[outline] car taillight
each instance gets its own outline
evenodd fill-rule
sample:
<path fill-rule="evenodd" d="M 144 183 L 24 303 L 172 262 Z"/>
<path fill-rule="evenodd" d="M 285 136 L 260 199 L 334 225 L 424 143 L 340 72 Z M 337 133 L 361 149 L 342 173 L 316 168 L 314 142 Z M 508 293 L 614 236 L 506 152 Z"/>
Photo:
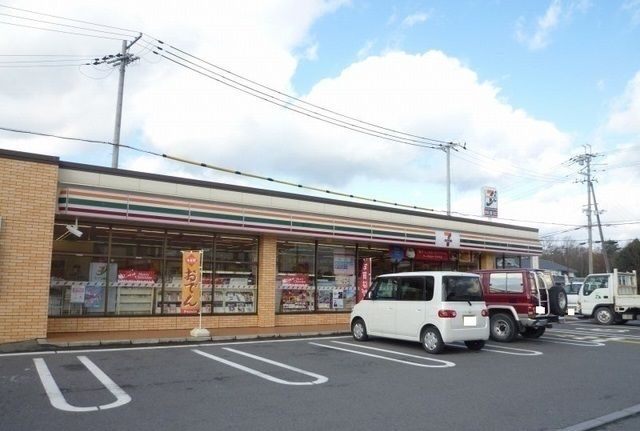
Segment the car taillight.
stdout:
<path fill-rule="evenodd" d="M 533 305 L 529 305 L 528 308 L 528 315 L 530 318 L 534 318 L 536 317 L 536 313 L 535 306 Z"/>
<path fill-rule="evenodd" d="M 489 315 L 489 313 L 487 309 L 483 309 L 481 312 L 481 315 L 484 317 L 488 317 Z"/>
<path fill-rule="evenodd" d="M 455 310 L 448 310 L 444 309 L 446 310 L 439 310 L 438 312 L 438 316 L 441 318 L 455 318 L 457 314 Z"/>

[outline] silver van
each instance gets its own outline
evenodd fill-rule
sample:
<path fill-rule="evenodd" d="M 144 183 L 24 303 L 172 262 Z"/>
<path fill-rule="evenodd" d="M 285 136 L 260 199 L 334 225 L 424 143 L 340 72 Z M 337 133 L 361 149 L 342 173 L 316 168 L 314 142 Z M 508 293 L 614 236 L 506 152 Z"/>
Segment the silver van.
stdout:
<path fill-rule="evenodd" d="M 440 271 L 427 271 L 390 274 L 382 275 L 376 278 L 363 298 L 353 309 L 351 315 L 351 332 L 356 341 L 365 341 L 370 336 L 376 336 L 421 342 L 426 351 L 434 354 L 442 351 L 445 344 L 457 341 L 463 342 L 471 350 L 481 350 L 489 336 L 489 314 L 484 300 L 479 276 L 471 273 Z"/>

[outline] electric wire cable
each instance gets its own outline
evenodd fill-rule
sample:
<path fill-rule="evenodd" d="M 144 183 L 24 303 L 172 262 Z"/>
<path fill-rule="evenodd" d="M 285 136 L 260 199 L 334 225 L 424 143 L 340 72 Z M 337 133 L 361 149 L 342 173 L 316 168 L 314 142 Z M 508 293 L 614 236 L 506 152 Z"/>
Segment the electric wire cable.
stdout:
<path fill-rule="evenodd" d="M 327 108 L 325 108 L 267 86 L 223 68 L 199 57 L 193 55 L 172 45 L 147 35 L 155 41 L 161 44 L 166 45 L 175 50 L 219 70 L 257 86 L 308 106 L 354 121 L 394 133 L 421 140 L 429 141 L 434 143 L 445 144 L 449 144 L 451 142 L 422 136 L 404 132 L 394 129 L 385 127 L 349 116 Z"/>
<path fill-rule="evenodd" d="M 5 16 L 11 18 L 19 19 L 36 22 L 64 27 L 83 30 L 101 33 L 123 36 L 126 38 L 131 37 L 131 35 L 127 34 L 109 31 L 95 29 L 67 24 L 58 23 L 50 21 L 42 20 L 14 15 L 10 14 L 0 13 L 0 16 Z"/>
<path fill-rule="evenodd" d="M 9 6 L 0 3 L 0 7 L 15 10 L 44 16 L 75 22 L 97 26 L 107 28 L 136 33 L 140 33 L 138 31 L 119 27 L 112 26 L 86 21 L 74 19 L 45 13 L 35 11 L 26 9 Z"/>
<path fill-rule="evenodd" d="M 447 210 L 437 210 L 430 208 L 413 205 L 401 204 L 394 202 L 335 191 L 317 187 L 307 186 L 302 184 L 289 181 L 279 180 L 265 176 L 217 166 L 207 163 L 195 161 L 179 157 L 139 148 L 129 145 L 123 144 L 119 144 L 120 147 L 130 149 L 134 151 L 183 163 L 195 166 L 246 177 L 294 187 L 301 189 L 311 190 L 325 194 L 366 201 L 378 204 L 388 205 L 393 207 L 424 211 L 426 212 L 446 214 Z M 29 131 L 5 127 L 0 126 L 0 130 L 3 130 L 12 132 L 45 136 L 76 141 L 109 145 L 114 146 L 114 142 L 68 137 L 58 135 Z M 501 221 L 510 221 L 524 223 L 565 226 L 571 226 L 575 227 L 580 225 L 561 223 L 539 221 L 525 220 L 506 218 L 500 218 Z M 452 212 L 450 213 L 482 220 L 481 216 L 459 212 Z"/>
<path fill-rule="evenodd" d="M 363 134 L 391 141 L 413 146 L 434 149 L 441 149 L 441 145 L 430 144 L 414 142 L 410 142 L 408 138 L 384 136 L 387 134 L 369 129 L 349 123 L 341 124 L 341 120 L 333 119 L 324 119 L 316 116 L 312 113 L 303 111 L 306 109 L 293 105 L 289 106 L 277 98 L 278 101 L 270 100 L 276 97 L 263 93 L 265 97 L 261 95 L 253 93 L 252 91 L 260 93 L 258 90 L 248 90 L 215 77 L 194 68 L 156 51 L 152 51 L 156 54 L 172 62 L 230 87 L 260 99 L 308 117 Z"/>
<path fill-rule="evenodd" d="M 122 40 L 122 38 L 118 38 L 98 35 L 66 31 L 53 29 L 41 27 L 33 26 L 22 24 L 13 23 L 2 21 L 0 21 L 0 24 L 10 25 L 20 27 L 40 30 L 60 33 L 72 35 L 82 36 L 89 37 L 104 39 L 113 40 Z"/>

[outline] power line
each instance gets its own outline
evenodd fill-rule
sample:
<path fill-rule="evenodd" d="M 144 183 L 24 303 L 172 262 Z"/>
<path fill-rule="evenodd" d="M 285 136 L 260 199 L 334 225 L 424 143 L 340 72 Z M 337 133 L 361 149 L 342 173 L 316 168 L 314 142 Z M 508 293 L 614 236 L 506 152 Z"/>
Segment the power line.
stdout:
<path fill-rule="evenodd" d="M 111 142 L 105 141 L 87 139 L 81 138 L 69 137 L 51 134 L 39 132 L 23 130 L 5 127 L 0 126 L 0 130 L 2 130 L 17 133 L 28 134 L 48 137 L 52 137 L 60 139 L 93 143 L 105 144 L 109 145 L 113 145 Z"/>
<path fill-rule="evenodd" d="M 77 26 L 49 21 L 32 18 L 23 17 L 15 15 L 0 13 L 0 16 L 4 16 L 12 18 L 20 19 L 30 21 L 59 26 L 83 30 L 108 34 L 123 36 L 127 37 L 131 37 L 131 35 L 103 30 L 99 30 L 86 27 Z"/>
<path fill-rule="evenodd" d="M 112 26 L 86 21 L 74 19 L 45 13 L 33 11 L 31 10 L 13 7 L 2 4 L 0 4 L 0 7 L 30 13 L 49 17 L 75 22 L 97 26 L 107 28 L 115 29 L 129 32 L 138 33 L 138 31 L 119 27 Z"/>
<path fill-rule="evenodd" d="M 323 193 L 328 195 L 339 196 L 402 208 L 425 211 L 435 213 L 446 213 L 446 211 L 429 208 L 413 205 L 401 204 L 394 202 L 371 198 L 309 186 L 288 181 L 280 180 L 256 174 L 244 172 L 234 169 L 226 168 L 213 165 L 203 162 L 199 162 L 135 147 L 130 145 L 120 144 L 120 146 L 135 151 L 191 165 L 247 177 L 295 187 L 299 189 L 305 189 Z M 113 146 L 114 142 L 69 137 L 4 127 L 0 127 L 1 130 L 19 133 L 30 134 L 91 143 L 105 144 Z M 550 225 L 580 227 L 584 226 L 572 224 L 506 218 L 499 218 L 503 221 L 510 221 L 524 223 Z M 451 212 L 454 214 L 481 219 L 481 217 L 477 215 L 459 212 Z"/>
<path fill-rule="evenodd" d="M 24 24 L 10 23 L 11 22 L 0 21 L 0 24 L 4 24 L 9 25 L 26 28 L 35 29 L 46 31 L 54 32 L 73 35 L 89 37 L 105 39 L 114 40 L 120 40 L 123 38 L 118 38 L 105 36 L 95 35 L 83 33 L 66 31 L 60 30 L 51 29 L 42 27 L 32 26 Z"/>
<path fill-rule="evenodd" d="M 199 61 L 209 65 L 214 68 L 247 82 L 295 101 L 314 108 L 363 124 L 391 132 L 409 137 L 441 144 L 449 144 L 449 141 L 441 140 L 417 135 L 396 130 L 358 119 L 312 103 L 272 88 L 240 75 L 212 63 L 199 57 L 193 55 L 170 44 L 164 42 L 155 38 L 151 38 L 156 42 L 166 45 L 175 50 Z M 165 49 L 161 47 L 156 48 L 169 52 Z"/>
<path fill-rule="evenodd" d="M 413 142 L 410 138 L 395 137 L 383 132 L 379 132 L 365 127 L 356 125 L 326 116 L 295 105 L 290 105 L 276 97 L 254 89 L 248 88 L 241 88 L 246 86 L 242 84 L 234 84 L 207 74 L 156 51 L 152 51 L 157 55 L 183 67 L 230 87 L 265 101 L 308 117 L 363 134 L 403 144 L 426 148 L 436 149 L 440 149 L 441 145 Z M 216 74 L 201 66 L 196 66 L 208 71 L 209 73 Z M 183 58 L 174 54 L 170 54 L 181 59 Z"/>

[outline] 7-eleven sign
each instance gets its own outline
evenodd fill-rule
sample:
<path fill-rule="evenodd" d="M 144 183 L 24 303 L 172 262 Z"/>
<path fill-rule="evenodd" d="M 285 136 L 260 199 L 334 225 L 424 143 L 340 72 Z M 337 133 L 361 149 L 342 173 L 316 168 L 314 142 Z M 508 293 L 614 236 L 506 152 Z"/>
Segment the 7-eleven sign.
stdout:
<path fill-rule="evenodd" d="M 460 235 L 458 232 L 448 231 L 436 231 L 436 247 L 451 248 L 456 249 L 460 247 Z"/>

